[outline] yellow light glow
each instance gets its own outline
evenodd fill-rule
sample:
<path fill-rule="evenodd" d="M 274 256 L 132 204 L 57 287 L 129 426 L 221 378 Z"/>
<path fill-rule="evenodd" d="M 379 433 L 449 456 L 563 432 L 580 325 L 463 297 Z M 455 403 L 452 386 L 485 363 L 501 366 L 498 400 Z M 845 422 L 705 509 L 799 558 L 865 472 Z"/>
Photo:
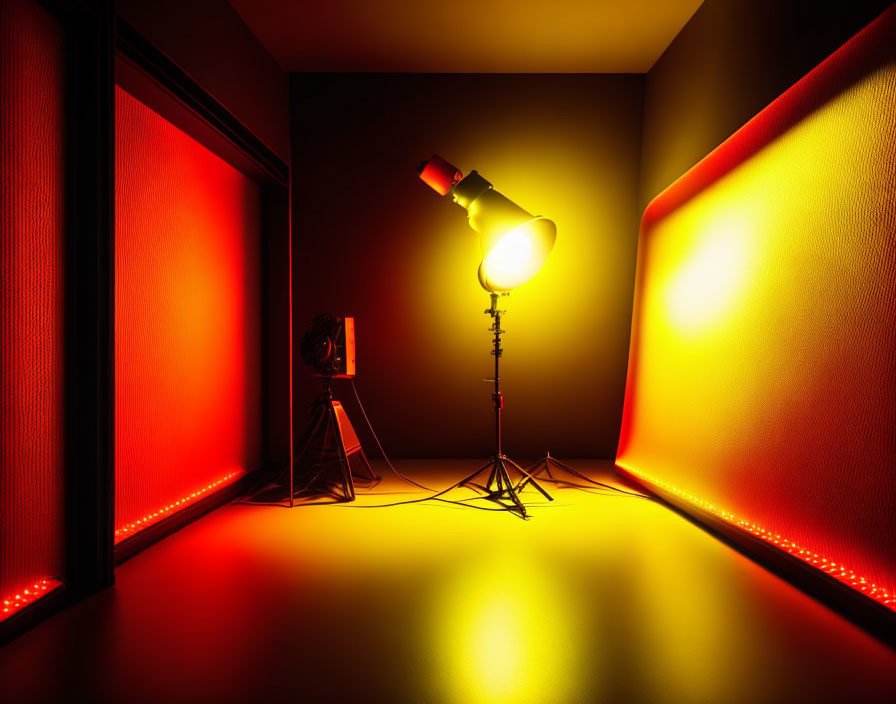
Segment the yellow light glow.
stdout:
<path fill-rule="evenodd" d="M 628 467 L 620 463 L 619 467 L 649 485 L 653 485 L 654 491 L 667 492 L 704 510 L 798 558 L 848 585 L 890 608 L 896 610 L 896 596 L 887 589 L 858 574 L 847 566 L 825 557 L 781 535 L 734 514 L 696 496 L 634 468 Z"/>
<path fill-rule="evenodd" d="M 367 657 L 364 672 L 396 672 L 392 701 L 480 704 L 506 702 L 720 702 L 769 700 L 764 679 L 754 675 L 764 662 L 792 662 L 799 624 L 810 625 L 807 648 L 819 647 L 817 633 L 837 634 L 867 648 L 867 637 L 793 588 L 656 502 L 558 489 L 555 502 L 533 507 L 533 521 L 432 502 L 373 509 L 357 508 L 426 495 L 396 480 L 382 463 L 374 463 L 384 480 L 373 495 L 360 493 L 355 504 L 272 511 L 259 506 L 228 506 L 201 523 L 208 526 L 201 553 L 212 570 L 235 571 L 208 583 L 235 604 L 254 597 L 270 604 L 270 625 L 258 624 L 258 610 L 252 611 L 253 637 L 284 624 L 340 642 L 362 633 L 373 634 L 351 650 Z M 413 477 L 428 477 L 436 487 L 446 486 L 469 469 L 469 462 L 405 462 L 398 467 Z M 800 614 L 782 631 L 791 635 L 781 640 L 774 624 L 788 608 Z M 591 475 L 598 463 L 575 466 Z M 252 579 L 253 589 L 240 591 L 244 579 Z M 390 698 L 377 689 L 376 700 Z"/>
<path fill-rule="evenodd" d="M 557 438 L 556 443 L 600 442 L 609 445 L 617 440 L 608 423 L 602 440 L 595 437 L 593 418 L 605 411 L 625 369 L 631 317 L 631 296 L 637 222 L 632 183 L 636 184 L 640 129 L 618 120 L 629 108 L 607 112 L 604 92 L 598 100 L 591 91 L 565 91 L 545 100 L 532 100 L 528 93 L 489 101 L 488 118 L 476 121 L 474 129 L 459 130 L 450 145 L 438 147 L 457 164 L 481 169 L 498 190 L 522 206 L 552 219 L 558 228 L 555 245 L 541 270 L 500 304 L 508 312 L 502 326 L 507 332 L 501 380 L 509 403 L 505 435 L 507 453 L 544 455 L 538 438 L 551 411 L 542 404 L 547 397 L 560 406 L 576 404 L 580 418 Z M 482 379 L 493 374 L 486 321 L 482 314 L 489 302 L 476 275 L 484 258 L 479 236 L 466 225 L 462 207 L 447 202 L 440 209 L 423 183 L 419 216 L 410 221 L 402 208 L 382 228 L 415 233 L 396 259 L 396 274 L 388 279 L 399 290 L 401 302 L 391 304 L 390 317 L 432 321 L 428 326 L 400 326 L 400 344 L 439 368 L 439 408 L 456 421 L 456 431 L 489 444 L 491 409 Z M 403 383 L 399 356 L 392 355 L 387 372 Z M 421 150 L 434 147 L 428 132 L 420 138 Z M 629 96 L 612 89 L 609 95 L 628 104 Z M 582 363 L 582 350 L 588 350 L 588 363 Z M 562 344 L 546 343 L 562 337 Z"/>
<path fill-rule="evenodd" d="M 618 464 L 687 490 L 711 505 L 726 507 L 766 531 L 787 536 L 787 550 L 850 565 L 846 583 L 861 590 L 861 574 L 876 585 L 875 598 L 895 593 L 889 518 L 880 507 L 892 503 L 893 489 L 883 469 L 892 465 L 896 406 L 893 402 L 893 274 L 896 270 L 893 225 L 896 220 L 896 162 L 893 157 L 896 117 L 896 63 L 890 61 L 847 88 L 643 231 L 640 244 L 639 277 L 627 405 Z"/>
<path fill-rule="evenodd" d="M 448 701 L 467 702 L 520 702 L 567 701 L 571 696 L 570 686 L 580 676 L 575 648 L 579 638 L 571 604 L 563 600 L 563 584 L 552 578 L 549 570 L 541 569 L 524 549 L 516 548 L 491 554 L 468 565 L 447 584 L 439 599 L 438 612 L 444 616 L 437 628 L 436 639 L 445 650 L 439 674 Z"/>
<path fill-rule="evenodd" d="M 673 266 L 664 292 L 669 321 L 682 332 L 696 333 L 724 316 L 732 313 L 750 280 L 753 241 L 747 223 L 744 219 L 726 213 L 726 218 L 707 222 L 690 222 L 680 225 L 683 232 L 694 233 L 689 237 L 669 242 L 679 251 L 662 254 L 678 261 Z"/>
<path fill-rule="evenodd" d="M 537 273 L 541 263 L 534 256 L 533 234 L 528 225 L 523 225 L 504 236 L 486 255 L 481 266 L 484 278 L 494 285 L 498 289 L 511 289 L 525 282 Z"/>

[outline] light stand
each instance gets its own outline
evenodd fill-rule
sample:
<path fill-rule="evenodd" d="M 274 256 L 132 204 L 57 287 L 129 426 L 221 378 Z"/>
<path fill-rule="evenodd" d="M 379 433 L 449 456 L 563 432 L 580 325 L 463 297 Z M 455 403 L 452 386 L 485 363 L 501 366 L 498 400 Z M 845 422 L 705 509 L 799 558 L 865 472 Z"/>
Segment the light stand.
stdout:
<path fill-rule="evenodd" d="M 491 292 L 491 307 L 484 312 L 492 317 L 493 323 L 490 329 L 494 332 L 494 346 L 491 353 L 495 359 L 494 392 L 492 396 L 495 415 L 495 456 L 473 473 L 445 491 L 464 486 L 470 486 L 485 492 L 486 498 L 496 502 L 509 511 L 517 513 L 523 518 L 529 517 L 519 495 L 521 490 L 526 484 L 530 484 L 540 492 L 547 500 L 552 501 L 552 497 L 537 483 L 531 474 L 503 454 L 501 424 L 503 405 L 503 398 L 500 388 L 499 361 L 503 351 L 501 347 L 501 316 L 504 311 L 498 310 L 497 306 L 499 295 Z M 516 471 L 520 476 L 519 482 L 515 487 L 508 471 L 508 467 Z M 485 484 L 476 483 L 475 479 L 488 470 L 488 477 Z"/>
<path fill-rule="evenodd" d="M 498 297 L 531 279 L 542 268 L 554 245 L 556 237 L 556 224 L 548 218 L 533 215 L 494 189 L 491 183 L 473 170 L 465 176 L 460 170 L 436 154 L 418 166 L 418 176 L 436 192 L 451 199 L 466 210 L 470 227 L 479 234 L 483 257 L 479 266 L 478 276 L 481 286 L 491 294 L 491 307 L 484 312 L 493 318 L 495 373 L 493 399 L 495 414 L 495 456 L 471 475 L 441 493 L 462 486 L 470 486 L 485 492 L 486 497 L 526 519 L 527 513 L 518 493 L 530 483 L 548 500 L 553 499 L 535 480 L 533 475 L 506 457 L 502 452 L 501 425 L 503 398 L 500 390 L 499 361 L 501 353 L 501 312 L 497 307 Z M 510 477 L 508 467 L 521 476 L 516 486 Z M 474 481 L 486 470 L 489 476 L 484 485 Z"/>
<path fill-rule="evenodd" d="M 331 376 L 322 376 L 323 388 L 312 406 L 311 418 L 301 440 L 302 450 L 296 455 L 295 466 L 299 467 L 307 456 L 312 462 L 305 477 L 297 477 L 291 465 L 289 476 L 289 506 L 294 507 L 296 493 L 306 494 L 318 487 L 325 489 L 322 493 L 334 494 L 338 501 L 353 501 L 355 497 L 352 475 L 377 483 L 381 478 L 375 474 L 370 465 L 346 413 L 341 404 L 333 399 Z M 363 474 L 353 474 L 348 458 L 354 454 L 359 454 L 363 468 Z M 339 479 L 335 481 L 325 476 L 325 469 L 334 463 L 339 467 Z M 342 494 L 336 494 L 332 488 L 341 486 Z M 296 487 L 296 479 L 303 479 L 301 486 Z M 312 461 L 316 455 L 317 461 Z"/>

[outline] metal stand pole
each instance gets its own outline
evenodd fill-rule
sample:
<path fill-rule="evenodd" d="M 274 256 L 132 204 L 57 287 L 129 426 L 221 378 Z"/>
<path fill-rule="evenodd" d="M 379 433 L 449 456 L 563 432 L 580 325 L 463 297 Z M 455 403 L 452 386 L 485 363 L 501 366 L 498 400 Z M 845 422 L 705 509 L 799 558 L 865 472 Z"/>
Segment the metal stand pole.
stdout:
<path fill-rule="evenodd" d="M 486 492 L 486 498 L 493 500 L 524 518 L 528 517 L 526 509 L 519 496 L 520 489 L 526 484 L 530 484 L 548 500 L 554 500 L 537 482 L 531 474 L 504 455 L 502 445 L 502 424 L 503 396 L 500 390 L 500 360 L 503 350 L 501 346 L 501 316 L 503 312 L 497 308 L 499 294 L 491 293 L 491 307 L 484 312 L 493 318 L 493 323 L 490 329 L 494 333 L 492 354 L 494 358 L 494 390 L 492 397 L 495 415 L 495 454 L 492 459 L 466 478 L 457 483 L 454 487 L 471 486 Z M 514 469 L 521 477 L 518 486 L 515 486 L 508 472 L 508 467 Z M 484 485 L 473 481 L 488 469 L 488 478 Z"/>

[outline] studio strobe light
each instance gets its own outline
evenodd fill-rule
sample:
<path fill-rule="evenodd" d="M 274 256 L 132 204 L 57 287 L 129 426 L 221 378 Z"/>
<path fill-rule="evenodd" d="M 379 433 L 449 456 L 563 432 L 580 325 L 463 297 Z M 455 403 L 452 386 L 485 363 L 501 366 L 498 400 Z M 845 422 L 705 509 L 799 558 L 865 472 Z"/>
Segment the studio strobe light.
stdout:
<path fill-rule="evenodd" d="M 536 489 L 548 500 L 553 499 L 535 480 L 532 474 L 511 460 L 503 453 L 501 427 L 504 402 L 500 389 L 499 362 L 503 352 L 501 345 L 501 319 L 504 312 L 498 308 L 499 296 L 528 281 L 540 271 L 552 250 L 556 237 L 556 226 L 551 220 L 531 214 L 494 189 L 490 183 L 473 170 L 465 178 L 461 171 L 443 159 L 435 155 L 418 167 L 419 177 L 442 196 L 450 195 L 455 202 L 467 210 L 469 226 L 480 234 L 482 257 L 478 272 L 479 283 L 490 295 L 490 307 L 484 312 L 492 317 L 494 369 L 494 391 L 492 396 L 495 418 L 495 454 L 488 462 L 455 486 L 468 486 L 484 492 L 485 496 L 524 518 L 528 515 L 519 493 L 527 484 Z M 512 469 L 518 476 L 516 484 L 507 470 Z M 478 483 L 478 476 L 488 473 L 484 483 Z"/>

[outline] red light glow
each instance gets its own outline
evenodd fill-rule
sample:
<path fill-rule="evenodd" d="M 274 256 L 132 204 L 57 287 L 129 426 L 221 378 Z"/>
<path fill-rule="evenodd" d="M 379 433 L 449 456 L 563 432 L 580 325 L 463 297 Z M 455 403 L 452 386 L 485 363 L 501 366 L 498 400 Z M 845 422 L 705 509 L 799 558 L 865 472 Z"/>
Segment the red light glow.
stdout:
<path fill-rule="evenodd" d="M 19 611 L 26 606 L 36 601 L 62 585 L 61 581 L 51 578 L 46 578 L 37 581 L 28 587 L 22 589 L 17 593 L 0 599 L 0 621 L 6 619 Z"/>
<path fill-rule="evenodd" d="M 147 514 L 143 517 L 114 530 L 114 540 L 116 544 L 127 538 L 156 523 L 175 514 L 182 509 L 213 492 L 226 486 L 245 474 L 244 469 L 229 473 L 223 477 L 169 504 Z"/>
<path fill-rule="evenodd" d="M 179 510 L 181 506 L 257 467 L 260 454 L 260 260 L 261 193 L 258 184 L 119 87 L 116 91 L 115 306 L 115 541 L 119 541 Z"/>
<path fill-rule="evenodd" d="M 0 595 L 4 595 L 4 617 L 18 607 L 15 595 L 23 596 L 45 577 L 63 572 L 63 368 L 65 175 L 65 32 L 54 15 L 34 1 L 4 1 L 0 10 Z"/>

